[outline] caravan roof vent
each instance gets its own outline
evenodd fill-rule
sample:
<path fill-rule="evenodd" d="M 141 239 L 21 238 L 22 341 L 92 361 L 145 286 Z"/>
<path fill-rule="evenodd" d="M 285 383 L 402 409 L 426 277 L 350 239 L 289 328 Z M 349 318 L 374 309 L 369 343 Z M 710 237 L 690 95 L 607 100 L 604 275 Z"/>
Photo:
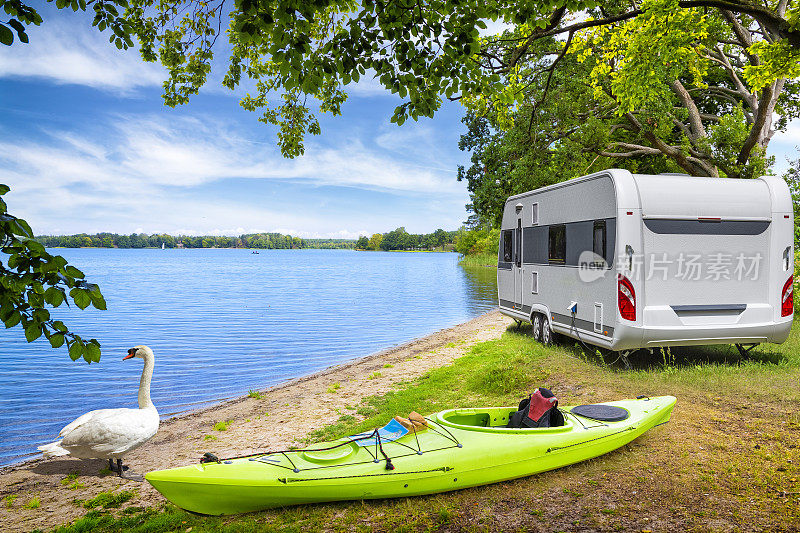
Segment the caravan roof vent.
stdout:
<path fill-rule="evenodd" d="M 658 175 L 669 176 L 681 176 L 692 177 L 691 175 L 686 173 L 667 172 L 663 172 Z"/>

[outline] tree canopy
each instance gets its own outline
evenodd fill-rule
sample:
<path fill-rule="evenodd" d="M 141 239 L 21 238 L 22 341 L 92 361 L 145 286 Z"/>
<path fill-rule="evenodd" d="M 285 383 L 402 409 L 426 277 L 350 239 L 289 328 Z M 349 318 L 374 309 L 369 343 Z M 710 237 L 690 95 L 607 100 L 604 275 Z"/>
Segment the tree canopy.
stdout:
<path fill-rule="evenodd" d="M 471 195 L 471 225 L 498 224 L 505 197 L 611 166 L 644 173 L 681 172 L 693 175 L 748 178 L 767 173 L 772 162 L 765 154 L 771 136 L 800 114 L 798 95 L 800 86 L 787 67 L 784 76 L 761 86 L 757 69 L 764 59 L 753 52 L 755 43 L 771 39 L 769 31 L 747 16 L 713 9 L 686 11 L 656 7 L 652 1 L 642 16 L 567 34 L 566 40 L 537 40 L 529 54 L 541 60 L 517 65 L 514 85 L 508 85 L 509 100 L 516 104 L 503 106 L 487 97 L 466 98 L 468 132 L 461 138 L 460 147 L 472 152 L 472 165 L 459 170 L 459 180 L 465 180 Z M 641 27 L 653 27 L 652 31 L 641 32 Z"/>
<path fill-rule="evenodd" d="M 121 49 L 133 46 L 134 36 L 145 61 L 160 61 L 168 70 L 163 99 L 170 106 L 186 103 L 207 80 L 223 27 L 232 48 L 223 85 L 234 89 L 245 77 L 255 82 L 255 91 L 241 99 L 242 107 L 260 113 L 260 120 L 279 126 L 278 141 L 284 155 L 292 157 L 302 154 L 304 136 L 321 132 L 316 112 L 339 114 L 349 85 L 369 76 L 402 99 L 391 118 L 395 122 L 433 116 L 445 97 L 485 109 L 514 110 L 529 98 L 526 89 L 530 75 L 537 70 L 550 78 L 564 58 L 571 54 L 591 62 L 590 78 L 598 100 L 612 100 L 615 114 L 627 117 L 631 127 L 647 132 L 650 128 L 637 117 L 638 109 L 665 111 L 666 102 L 677 98 L 690 116 L 677 118 L 689 126 L 687 138 L 704 137 L 701 127 L 702 112 L 694 113 L 691 88 L 706 85 L 740 103 L 745 117 L 752 115 L 753 123 L 734 161 L 737 168 L 745 165 L 753 147 L 764 141 L 775 98 L 783 89 L 784 79 L 800 76 L 800 4 L 795 0 L 765 0 L 764 4 L 743 0 L 507 0 L 484 2 L 477 0 L 362 0 L 56 0 L 56 7 L 93 12 L 92 24 L 102 31 L 109 28 L 111 42 Z M 38 12 L 20 0 L 0 0 L 10 19 L 0 23 L 0 42 L 11 44 L 14 30 L 21 41 L 28 42 L 25 26 L 43 22 Z M 711 173 L 713 158 L 693 155 L 690 150 L 703 151 L 694 144 L 671 156 L 689 171 Z M 680 150 L 657 136 L 638 146 L 662 152 Z M 493 21 L 502 23 L 505 30 L 495 35 L 481 35 Z M 714 71 L 723 71 L 730 81 L 714 79 Z"/>

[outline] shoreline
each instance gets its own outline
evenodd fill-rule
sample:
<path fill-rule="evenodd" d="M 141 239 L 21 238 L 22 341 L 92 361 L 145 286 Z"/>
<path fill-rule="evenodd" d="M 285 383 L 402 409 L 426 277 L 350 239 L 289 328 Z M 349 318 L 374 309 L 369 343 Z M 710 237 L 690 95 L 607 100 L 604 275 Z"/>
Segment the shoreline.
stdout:
<path fill-rule="evenodd" d="M 375 353 L 340 364 L 257 391 L 260 399 L 246 395 L 217 404 L 179 414 L 161 422 L 158 433 L 145 445 L 126 456 L 124 463 L 137 473 L 191 464 L 210 451 L 221 457 L 254 453 L 272 448 L 296 445 L 313 430 L 335 422 L 342 416 L 360 417 L 358 407 L 365 398 L 386 393 L 402 382 L 417 378 L 432 369 L 447 365 L 478 343 L 500 337 L 511 321 L 495 309 L 468 321 Z M 150 485 L 99 473 L 107 464 L 107 460 L 81 460 L 66 456 L 46 459 L 40 457 L 0 468 L 0 525 L 3 531 L 29 531 L 37 528 L 48 529 L 74 520 L 89 511 L 72 502 L 94 498 L 101 492 L 135 490 L 137 494 L 123 506 L 156 506 L 166 502 Z M 35 497 L 41 505 L 37 508 L 24 507 Z M 227 429 L 220 431 L 213 428 L 220 422 L 226 423 Z M 7 505 L 9 495 L 13 500 Z M 70 475 L 71 481 L 63 482 Z"/>

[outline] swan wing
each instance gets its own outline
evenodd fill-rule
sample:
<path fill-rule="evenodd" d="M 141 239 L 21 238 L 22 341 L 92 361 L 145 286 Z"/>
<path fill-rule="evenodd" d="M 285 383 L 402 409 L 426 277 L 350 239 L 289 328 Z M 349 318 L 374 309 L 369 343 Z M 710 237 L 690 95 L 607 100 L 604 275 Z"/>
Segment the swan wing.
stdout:
<path fill-rule="evenodd" d="M 158 428 L 158 417 L 157 412 L 154 418 L 149 410 L 131 409 L 122 409 L 97 410 L 94 415 L 72 429 L 63 439 L 61 446 L 69 450 L 73 455 L 81 457 L 105 457 L 123 454 L 141 445 L 154 435 Z"/>
<path fill-rule="evenodd" d="M 103 410 L 94 410 L 86 413 L 80 416 L 61 429 L 59 433 L 59 437 L 64 437 L 76 428 L 94 417 L 97 412 Z"/>

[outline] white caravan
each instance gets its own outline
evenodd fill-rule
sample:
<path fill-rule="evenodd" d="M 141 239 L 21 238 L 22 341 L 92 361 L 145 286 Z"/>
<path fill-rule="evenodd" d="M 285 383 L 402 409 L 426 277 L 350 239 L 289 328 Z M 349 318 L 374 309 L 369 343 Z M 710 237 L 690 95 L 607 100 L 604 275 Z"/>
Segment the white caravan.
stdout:
<path fill-rule="evenodd" d="M 674 174 L 639 175 L 615 168 L 510 197 L 505 204 L 500 237 L 497 278 L 500 311 L 518 321 L 532 322 L 534 338 L 549 344 L 555 332 L 623 354 L 639 348 L 715 344 L 754 345 L 763 342 L 781 343 L 788 337 L 793 317 L 793 210 L 789 189 L 782 179 L 770 176 L 751 180 L 694 177 Z"/>

